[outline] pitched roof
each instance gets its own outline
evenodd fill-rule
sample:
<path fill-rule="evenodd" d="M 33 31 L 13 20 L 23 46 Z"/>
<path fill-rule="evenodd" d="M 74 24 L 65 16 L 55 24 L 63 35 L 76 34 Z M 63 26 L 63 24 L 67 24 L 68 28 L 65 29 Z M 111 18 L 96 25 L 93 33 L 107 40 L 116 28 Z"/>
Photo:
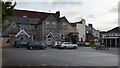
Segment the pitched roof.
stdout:
<path fill-rule="evenodd" d="M 52 14 L 53 15 L 54 15 L 57 20 L 58 20 L 60 16 L 60 12 L 58 10 L 56 13 L 52 13 L 42 12 L 35 11 L 23 10 L 17 10 L 16 8 L 15 12 L 15 16 L 20 17 L 26 16 L 30 18 L 36 18 L 40 19 L 41 22 L 45 20 L 46 18 Z"/>
<path fill-rule="evenodd" d="M 9 20 L 12 22 L 16 22 L 18 24 L 27 24 L 34 25 L 39 24 L 37 23 L 41 20 L 40 19 L 34 18 L 20 17 L 11 17 L 13 16 L 9 17 Z"/>
<path fill-rule="evenodd" d="M 120 27 L 116 27 L 112 29 L 108 31 L 106 32 L 108 33 L 120 33 Z"/>
<path fill-rule="evenodd" d="M 41 18 L 47 17 L 52 14 L 54 13 L 41 12 L 34 11 L 24 10 L 17 10 L 16 8 L 15 12 L 15 16 L 20 17 L 26 16 L 32 18 L 38 18 L 43 19 Z"/>

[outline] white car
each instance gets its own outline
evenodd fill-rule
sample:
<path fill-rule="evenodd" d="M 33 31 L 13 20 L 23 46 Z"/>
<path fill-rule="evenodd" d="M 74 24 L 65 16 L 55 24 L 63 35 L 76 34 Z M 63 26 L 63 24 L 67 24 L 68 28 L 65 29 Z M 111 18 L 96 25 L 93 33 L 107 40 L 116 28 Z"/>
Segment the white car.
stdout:
<path fill-rule="evenodd" d="M 64 48 L 64 49 L 68 48 L 72 48 L 77 49 L 78 47 L 78 45 L 70 43 L 71 42 L 64 42 L 59 46 L 57 47 L 60 48 Z"/>
<path fill-rule="evenodd" d="M 56 41 L 54 42 L 53 42 L 51 46 L 52 48 L 56 48 L 56 47 L 61 45 L 63 43 L 60 41 Z"/>

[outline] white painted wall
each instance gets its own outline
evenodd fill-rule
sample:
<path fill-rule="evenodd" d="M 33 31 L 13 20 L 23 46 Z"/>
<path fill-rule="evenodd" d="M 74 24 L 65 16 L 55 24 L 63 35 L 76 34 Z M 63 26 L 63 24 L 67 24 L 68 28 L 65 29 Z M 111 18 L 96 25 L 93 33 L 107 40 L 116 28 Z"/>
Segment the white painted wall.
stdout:
<path fill-rule="evenodd" d="M 76 26 L 77 31 L 79 34 L 79 41 L 83 41 L 80 39 L 82 38 L 84 42 L 86 37 L 85 30 L 85 20 L 82 20 L 82 25 L 81 23 L 77 23 Z"/>

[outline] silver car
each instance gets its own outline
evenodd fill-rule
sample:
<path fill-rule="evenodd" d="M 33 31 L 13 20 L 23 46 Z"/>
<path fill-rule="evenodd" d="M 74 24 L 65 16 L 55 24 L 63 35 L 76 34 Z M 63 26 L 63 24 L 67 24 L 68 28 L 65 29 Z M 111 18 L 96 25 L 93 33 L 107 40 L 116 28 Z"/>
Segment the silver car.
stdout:
<path fill-rule="evenodd" d="M 70 43 L 71 42 L 64 42 L 59 46 L 57 47 L 60 48 L 64 48 L 62 49 L 71 48 L 77 49 L 78 47 L 78 45 Z"/>
<path fill-rule="evenodd" d="M 57 48 L 57 46 L 59 46 L 63 43 L 60 41 L 56 41 L 54 42 L 53 42 L 51 47 L 53 48 Z"/>

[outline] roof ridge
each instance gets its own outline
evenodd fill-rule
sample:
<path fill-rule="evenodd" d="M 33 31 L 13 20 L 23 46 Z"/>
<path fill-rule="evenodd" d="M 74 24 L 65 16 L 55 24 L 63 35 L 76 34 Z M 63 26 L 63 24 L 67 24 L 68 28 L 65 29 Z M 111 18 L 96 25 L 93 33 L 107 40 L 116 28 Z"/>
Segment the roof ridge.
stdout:
<path fill-rule="evenodd" d="M 35 11 L 31 10 L 27 10 L 19 9 L 15 9 L 15 11 L 22 11 L 29 12 L 40 13 L 45 13 L 50 14 L 54 14 L 56 13 L 45 12 Z"/>

